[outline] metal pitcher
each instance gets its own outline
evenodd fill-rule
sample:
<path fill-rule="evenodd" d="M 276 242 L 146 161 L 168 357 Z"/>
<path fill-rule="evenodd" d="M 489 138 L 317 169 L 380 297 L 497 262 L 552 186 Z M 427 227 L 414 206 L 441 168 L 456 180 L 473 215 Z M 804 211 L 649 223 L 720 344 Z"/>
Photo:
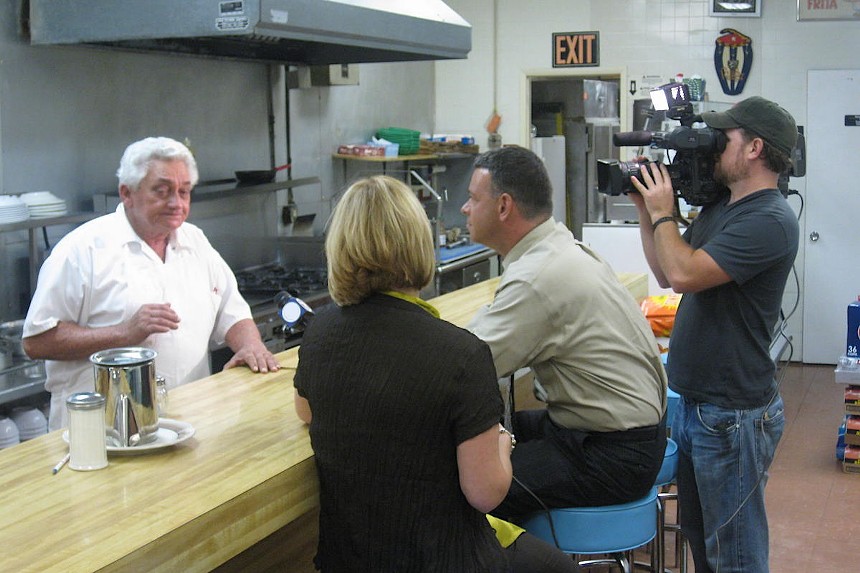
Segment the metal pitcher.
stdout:
<path fill-rule="evenodd" d="M 134 447 L 155 441 L 158 428 L 156 374 L 154 360 L 157 354 L 154 350 L 140 347 L 129 347 L 103 350 L 90 355 L 90 361 L 94 364 L 95 391 L 106 397 L 105 414 L 105 421 L 108 445 L 116 447 Z"/>

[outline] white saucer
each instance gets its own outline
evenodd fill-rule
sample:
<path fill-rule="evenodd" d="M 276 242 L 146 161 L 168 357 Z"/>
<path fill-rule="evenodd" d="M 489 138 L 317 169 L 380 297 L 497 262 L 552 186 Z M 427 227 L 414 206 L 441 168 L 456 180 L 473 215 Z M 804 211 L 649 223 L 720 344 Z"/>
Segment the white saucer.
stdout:
<path fill-rule="evenodd" d="M 159 428 L 156 434 L 156 440 L 152 442 L 139 446 L 131 447 L 125 447 L 107 446 L 107 453 L 115 455 L 143 455 L 175 445 L 182 443 L 193 436 L 195 432 L 194 428 L 191 424 L 173 419 L 163 418 L 159 418 Z M 68 430 L 64 430 L 62 437 L 68 444 L 69 438 Z"/>

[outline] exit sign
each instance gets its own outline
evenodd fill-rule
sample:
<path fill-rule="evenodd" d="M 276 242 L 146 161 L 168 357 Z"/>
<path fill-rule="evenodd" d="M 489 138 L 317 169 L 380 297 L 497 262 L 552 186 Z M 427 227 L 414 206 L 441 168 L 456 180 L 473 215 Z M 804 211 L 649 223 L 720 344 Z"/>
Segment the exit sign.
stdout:
<path fill-rule="evenodd" d="M 552 37 L 553 47 L 553 67 L 572 67 L 599 66 L 599 32 L 595 31 L 582 32 L 553 33 Z"/>

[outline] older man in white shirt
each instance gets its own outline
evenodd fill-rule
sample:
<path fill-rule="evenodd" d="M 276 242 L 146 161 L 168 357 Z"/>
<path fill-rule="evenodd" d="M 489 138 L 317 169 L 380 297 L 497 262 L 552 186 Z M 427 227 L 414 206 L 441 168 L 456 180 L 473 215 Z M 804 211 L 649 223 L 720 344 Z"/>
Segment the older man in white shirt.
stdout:
<path fill-rule="evenodd" d="M 46 389 L 51 392 L 50 430 L 67 426 L 66 397 L 76 392 L 93 390 L 94 382 L 89 356 L 96 351 L 122 346 L 144 346 L 157 351 L 156 368 L 172 387 L 209 375 L 208 351 L 210 343 L 226 344 L 236 353 L 224 368 L 245 364 L 256 373 L 278 370 L 278 363 L 264 345 L 230 268 L 197 227 L 186 222 L 190 207 L 191 192 L 199 177 L 193 154 L 182 144 L 166 137 L 140 140 L 126 148 L 118 171 L 120 203 L 115 212 L 89 222 L 69 233 L 57 244 L 42 267 L 24 326 L 24 349 L 32 359 L 46 359 Z"/>

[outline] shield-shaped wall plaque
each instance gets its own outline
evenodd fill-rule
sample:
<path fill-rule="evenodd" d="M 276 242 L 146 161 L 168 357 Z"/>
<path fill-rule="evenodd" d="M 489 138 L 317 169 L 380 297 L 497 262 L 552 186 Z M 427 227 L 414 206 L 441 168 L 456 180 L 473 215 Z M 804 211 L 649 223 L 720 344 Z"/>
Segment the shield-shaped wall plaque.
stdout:
<path fill-rule="evenodd" d="M 728 95 L 737 95 L 741 93 L 749 76 L 753 58 L 752 39 L 734 29 L 726 28 L 720 31 L 720 35 L 716 40 L 714 59 L 716 73 L 724 93 Z"/>

